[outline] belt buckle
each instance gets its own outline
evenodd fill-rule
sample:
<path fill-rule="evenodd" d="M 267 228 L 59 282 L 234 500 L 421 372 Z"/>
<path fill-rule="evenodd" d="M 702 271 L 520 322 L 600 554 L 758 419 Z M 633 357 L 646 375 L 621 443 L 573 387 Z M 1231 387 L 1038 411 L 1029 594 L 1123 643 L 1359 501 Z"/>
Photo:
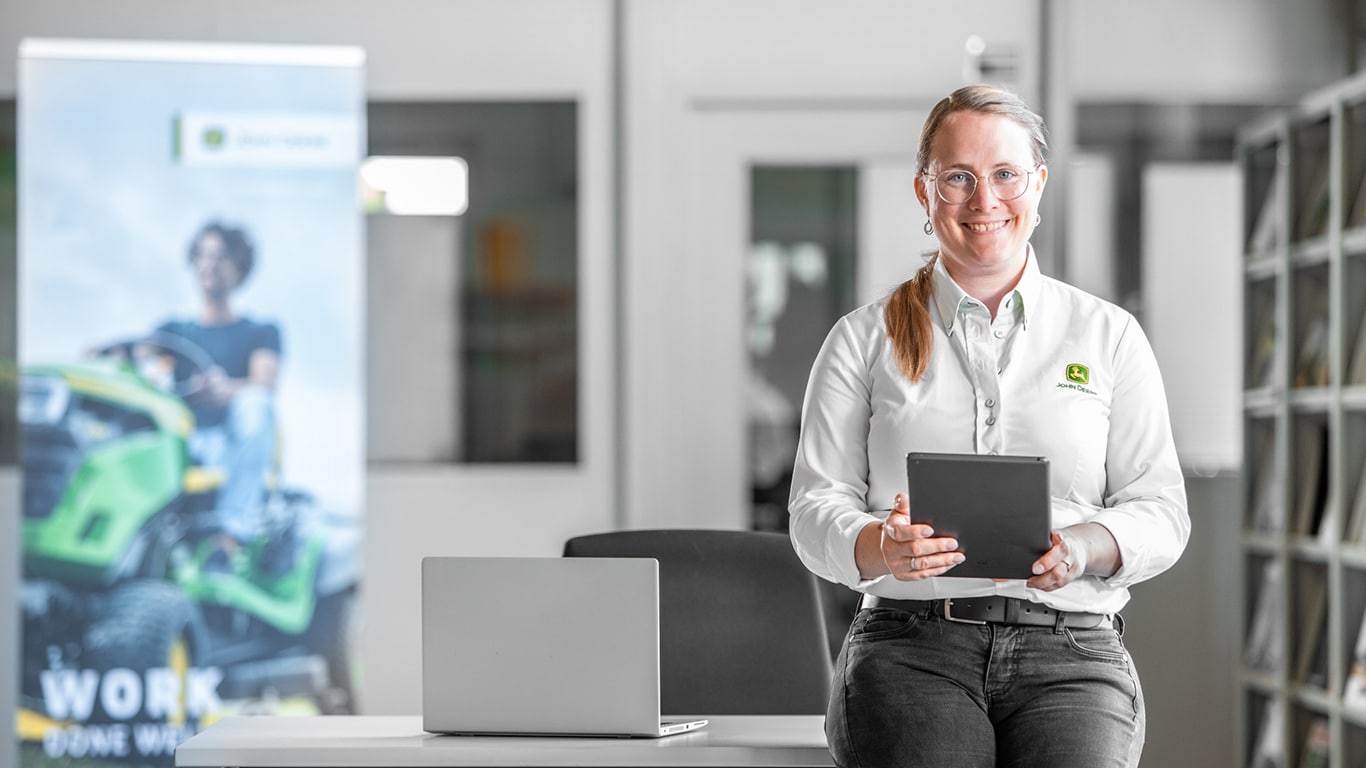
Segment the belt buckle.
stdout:
<path fill-rule="evenodd" d="M 956 617 L 952 615 L 951 607 L 953 603 L 953 598 L 944 598 L 943 605 L 942 616 L 947 620 L 958 623 L 964 623 L 982 625 L 986 625 L 988 622 L 984 620 L 978 620 Z"/>

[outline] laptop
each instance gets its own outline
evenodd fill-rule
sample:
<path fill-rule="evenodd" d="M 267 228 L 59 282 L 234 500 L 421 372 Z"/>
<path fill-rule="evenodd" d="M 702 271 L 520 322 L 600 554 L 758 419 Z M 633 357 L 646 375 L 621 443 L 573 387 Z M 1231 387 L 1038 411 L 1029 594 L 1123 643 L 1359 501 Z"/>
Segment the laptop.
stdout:
<path fill-rule="evenodd" d="M 582 736 L 657 738 L 701 728 L 707 720 L 660 717 L 659 589 L 658 562 L 651 558 L 425 557 L 422 562 L 422 636 L 423 730 L 443 734 Z"/>
<path fill-rule="evenodd" d="M 956 537 L 966 560 L 945 573 L 945 577 L 1029 579 L 1033 562 L 1051 547 L 1051 498 L 1049 482 L 1049 463 L 1046 457 L 913 452 L 907 455 L 908 500 L 912 521 L 932 525 L 936 536 Z"/>

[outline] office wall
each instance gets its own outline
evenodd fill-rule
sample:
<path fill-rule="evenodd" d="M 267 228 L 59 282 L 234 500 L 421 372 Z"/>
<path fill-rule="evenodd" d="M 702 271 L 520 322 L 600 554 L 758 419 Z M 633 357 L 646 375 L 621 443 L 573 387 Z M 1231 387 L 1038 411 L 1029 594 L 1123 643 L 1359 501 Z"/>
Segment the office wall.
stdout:
<path fill-rule="evenodd" d="M 1068 40 L 1069 77 L 1072 94 L 1078 101 L 1181 103 L 1250 103 L 1290 99 L 1342 77 L 1350 30 L 1337 20 L 1345 4 L 1337 0 L 1204 0 L 1152 0 L 1141 4 L 1117 0 L 1056 0 Z"/>
<path fill-rule="evenodd" d="M 1193 531 L 1185 553 L 1173 568 L 1149 582 L 1135 586 L 1129 606 L 1123 612 L 1126 622 L 1125 640 L 1138 672 L 1146 700 L 1148 727 L 1142 765 L 1169 768 L 1207 768 L 1230 765 L 1234 751 L 1234 679 L 1239 633 L 1232 595 L 1238 595 L 1236 558 L 1240 533 L 1240 483 L 1236 474 L 1227 473 L 1212 477 L 1187 476 L 1186 484 Z"/>
<path fill-rule="evenodd" d="M 961 81 L 968 34 L 980 34 L 996 51 L 1013 48 L 1020 56 L 1019 79 L 1033 89 L 1042 56 L 1037 18 L 1044 3 L 1063 15 L 1069 84 L 1077 99 L 1171 101 L 1267 100 L 1299 94 L 1340 75 L 1334 0 L 1161 0 L 1156 6 L 1115 0 L 991 0 L 961 7 L 929 0 L 651 0 L 625 3 L 623 331 L 624 444 L 611 443 L 616 431 L 610 401 L 594 401 L 585 413 L 607 414 L 586 424 L 594 450 L 585 467 L 531 473 L 517 467 L 476 473 L 458 467 L 372 468 L 368 476 L 367 590 L 360 650 L 368 697 L 361 704 L 372 714 L 416 713 L 420 706 L 416 563 L 424 553 L 554 554 L 568 534 L 615 524 L 614 503 L 630 525 L 737 523 L 730 514 L 737 501 L 708 496 L 744 464 L 738 445 L 699 444 L 659 409 L 691 400 L 654 338 L 739 333 L 683 311 L 653 327 L 640 321 L 681 303 L 671 290 L 690 269 L 678 241 L 677 149 L 689 129 L 690 114 L 726 110 L 925 105 Z M 583 99 L 585 161 L 602 173 L 611 155 L 611 4 L 607 0 L 84 0 L 0 3 L 0 52 L 27 36 L 356 44 L 366 48 L 371 99 L 539 98 L 570 95 Z M 1233 572 L 1235 559 L 1213 539 L 1196 537 L 1179 569 L 1136 591 L 1135 608 L 1153 616 L 1137 622 L 1130 638 L 1152 706 L 1188 699 L 1194 689 L 1200 700 L 1218 701 L 1225 680 L 1191 675 L 1190 669 L 1221 649 L 1227 628 L 1204 618 L 1197 605 L 1186 600 Z M 613 375 L 609 181 L 586 181 L 586 370 Z M 1197 510 L 1193 493 L 1197 537 L 1214 536 L 1236 511 L 1236 488 L 1215 480 Z M 0 55 L 0 98 L 15 94 L 15 57 Z M 15 514 L 0 516 L 0 543 L 15 541 Z M 1179 615 L 1180 636 L 1164 617 L 1170 605 L 1197 606 Z M 0 605 L 13 605 L 13 582 L 0 578 Z M 1192 712 L 1189 731 L 1219 732 L 1219 722 L 1204 729 L 1199 711 Z M 616 469 L 627 474 L 621 499 L 613 498 Z M 1174 649 L 1174 636 L 1214 642 L 1210 648 L 1193 642 Z M 707 403 L 687 412 L 706 426 Z M 1181 653 L 1185 666 L 1164 663 L 1165 653 Z M 601 468 L 620 449 L 622 466 Z M 10 638 L 0 636 L 0 650 L 8 654 Z M 1160 720 L 1151 713 L 1156 746 Z M 709 511 L 719 504 L 726 513 L 718 519 Z"/>

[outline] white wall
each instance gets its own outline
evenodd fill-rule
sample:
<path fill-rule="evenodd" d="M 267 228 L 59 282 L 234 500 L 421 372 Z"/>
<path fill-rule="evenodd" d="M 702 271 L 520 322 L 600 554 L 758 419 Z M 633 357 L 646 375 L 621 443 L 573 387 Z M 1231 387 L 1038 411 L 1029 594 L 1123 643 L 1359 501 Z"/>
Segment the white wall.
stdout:
<path fill-rule="evenodd" d="M 1066 217 L 1068 263 L 1065 279 L 1073 285 L 1108 301 L 1119 303 L 1115 258 L 1116 220 L 1115 167 L 1107 156 L 1096 154 L 1073 154 L 1063 171 L 1067 176 L 1066 188 L 1069 206 Z"/>
<path fill-rule="evenodd" d="M 1232 163 L 1152 164 L 1143 175 L 1143 247 L 1144 325 L 1162 371 L 1172 418 L 1174 437 L 1183 468 L 1200 475 L 1236 471 L 1242 465 L 1242 346 L 1241 175 Z"/>
<path fill-rule="evenodd" d="M 1121 0 L 1058 0 L 1069 42 L 1070 67 L 1067 75 L 1073 96 L 1079 101 L 1141 101 L 1183 103 L 1258 103 L 1296 97 L 1346 75 L 1344 68 L 1347 32 L 1337 18 L 1343 3 L 1333 0 L 1153 0 L 1137 3 Z"/>
<path fill-rule="evenodd" d="M 608 4 L 599 0 L 452 0 L 393 0 L 383 3 L 360 0 L 294 0 L 284 3 L 261 0 L 201 0 L 189 4 L 175 0 L 131 0 L 94 4 L 76 0 L 55 0 L 51 2 L 6 2 L 0 9 L 0 51 L 14 51 L 23 37 L 87 37 L 92 38 L 360 45 L 367 50 L 367 87 L 371 98 L 504 97 L 531 92 L 564 95 L 607 86 Z M 15 85 L 14 58 L 0 56 L 0 93 L 13 93 Z"/>

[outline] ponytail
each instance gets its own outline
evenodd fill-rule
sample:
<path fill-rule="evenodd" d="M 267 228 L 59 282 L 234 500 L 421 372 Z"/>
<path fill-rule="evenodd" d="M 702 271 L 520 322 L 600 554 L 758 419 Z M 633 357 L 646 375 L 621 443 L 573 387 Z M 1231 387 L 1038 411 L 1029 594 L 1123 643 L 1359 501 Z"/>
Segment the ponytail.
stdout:
<path fill-rule="evenodd" d="M 933 344 L 933 333 L 929 307 L 934 285 L 934 269 L 938 256 L 936 252 L 917 272 L 913 277 L 896 288 L 888 298 L 885 310 L 886 330 L 894 351 L 898 367 L 905 377 L 915 384 L 919 382 L 928 366 Z"/>

